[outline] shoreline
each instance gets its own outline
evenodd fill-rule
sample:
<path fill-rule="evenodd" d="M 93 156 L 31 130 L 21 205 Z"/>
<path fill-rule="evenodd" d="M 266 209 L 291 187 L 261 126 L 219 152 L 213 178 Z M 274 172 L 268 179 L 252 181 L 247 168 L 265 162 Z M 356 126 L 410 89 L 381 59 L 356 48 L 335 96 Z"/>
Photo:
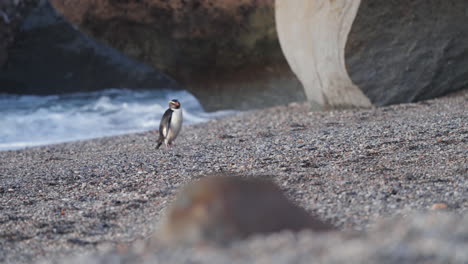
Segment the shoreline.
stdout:
<path fill-rule="evenodd" d="M 109 247 L 150 237 L 164 209 L 182 185 L 213 172 L 231 172 L 250 177 L 268 177 L 278 184 L 289 198 L 310 212 L 331 222 L 343 232 L 370 230 L 380 219 L 422 212 L 432 212 L 435 204 L 445 204 L 446 208 L 439 212 L 465 216 L 468 212 L 467 146 L 468 142 L 468 90 L 456 95 L 415 103 L 369 109 L 325 112 L 310 112 L 304 103 L 246 112 L 185 127 L 172 150 L 154 150 L 157 134 L 150 132 L 124 135 L 0 152 L 0 233 L 0 260 L 9 263 L 30 263 L 45 257 L 55 259 L 79 252 L 101 252 Z M 259 252 L 268 252 L 280 240 L 289 245 L 277 252 L 276 256 L 307 255 L 309 251 L 299 250 L 302 245 L 315 236 L 306 232 L 297 237 L 287 232 L 241 242 L 226 250 L 228 258 L 238 250 L 258 261 L 267 257 L 257 258 L 247 245 L 255 245 Z M 167 263 L 177 263 L 177 255 L 168 253 L 174 250 L 157 246 L 151 250 L 167 257 Z M 380 231 L 360 240 L 363 247 L 385 237 L 385 232 Z M 327 246 L 342 239 L 331 236 L 321 237 Z M 455 243 L 457 237 L 443 236 L 440 241 Z M 433 253 L 444 260 L 451 255 L 443 251 Z M 196 249 L 180 249 L 183 254 L 195 254 Z M 422 245 L 409 253 L 426 252 Z M 310 242 L 315 251 L 321 245 L 317 242 Z M 445 220 L 463 224 L 467 220 Z M 330 249 L 325 255 L 339 254 Z M 423 225 L 419 231 L 422 235 L 427 227 Z M 309 258 L 300 258 L 303 264 Z M 222 254 L 213 249 L 212 254 Z M 448 224 L 439 228 L 451 228 Z M 468 232 L 460 226 L 460 232 Z M 295 240 L 299 248 L 294 250 Z M 95 263 L 103 262 L 96 257 Z M 468 243 L 463 239 L 459 245 Z"/>
<path fill-rule="evenodd" d="M 194 96 L 186 91 L 162 89 L 158 90 L 145 90 L 131 91 L 127 89 L 108 89 L 96 92 L 80 93 L 65 95 L 39 96 L 23 95 L 0 97 L 0 122 L 3 126 L 0 132 L 0 150 L 24 149 L 25 147 L 44 146 L 69 142 L 94 139 L 106 136 L 121 135 L 144 132 L 153 129 L 157 129 L 162 114 L 167 108 L 168 98 L 175 97 L 183 101 L 186 116 L 184 124 L 191 124 L 204 121 L 234 113 L 236 111 L 220 111 L 208 113 L 203 109 Z"/>

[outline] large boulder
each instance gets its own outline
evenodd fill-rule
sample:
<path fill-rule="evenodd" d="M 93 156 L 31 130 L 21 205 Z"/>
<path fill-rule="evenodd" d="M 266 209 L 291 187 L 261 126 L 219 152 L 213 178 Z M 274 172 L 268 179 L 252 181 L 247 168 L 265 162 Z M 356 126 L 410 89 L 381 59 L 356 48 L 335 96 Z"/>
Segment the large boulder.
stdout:
<path fill-rule="evenodd" d="M 179 88 L 176 82 L 150 67 L 127 57 L 114 49 L 100 43 L 77 30 L 60 16 L 56 12 L 47 1 L 35 1 L 36 5 L 24 12 L 24 16 L 18 23 L 19 30 L 10 30 L 8 47 L 0 51 L 0 56 L 4 58 L 3 63 L 0 67 L 0 93 L 49 94 L 90 91 L 108 88 Z"/>
<path fill-rule="evenodd" d="M 468 2 L 455 0 L 444 1 L 432 0 L 403 1 L 365 0 L 311 0 L 276 0 L 276 20 L 278 33 L 282 48 L 291 67 L 303 84 L 309 101 L 319 108 L 369 107 L 371 102 L 376 105 L 411 102 L 435 97 L 467 87 L 468 81 L 468 35 L 462 34 L 468 24 Z"/>
<path fill-rule="evenodd" d="M 273 0 L 194 0 L 190 1 L 176 0 L 117 1 L 113 0 L 84 0 L 78 1 L 50 0 L 53 5 L 66 19 L 91 36 L 106 43 L 133 58 L 148 64 L 174 78 L 199 99 L 206 110 L 212 110 L 229 108 L 250 109 L 303 100 L 304 94 L 301 84 L 291 71 L 282 53 L 279 45 L 275 28 Z"/>
<path fill-rule="evenodd" d="M 345 50 L 346 62 L 351 78 L 376 105 L 383 105 L 412 102 L 436 97 L 468 87 L 468 34 L 465 34 L 468 23 L 468 1 L 452 0 L 415 0 L 411 1 L 399 0 L 388 1 L 384 0 L 363 0 L 361 4 L 349 36 L 347 45 Z"/>
<path fill-rule="evenodd" d="M 290 1 L 286 0 L 276 0 L 276 22 L 281 45 L 291 67 L 301 81 L 304 86 L 307 97 L 314 109 L 332 108 L 367 107 L 371 106 L 369 99 L 353 84 L 346 71 L 345 64 L 344 50 L 349 32 L 359 6 L 360 0 L 340 0 L 336 1 L 320 0 L 313 1 L 305 0 Z"/>

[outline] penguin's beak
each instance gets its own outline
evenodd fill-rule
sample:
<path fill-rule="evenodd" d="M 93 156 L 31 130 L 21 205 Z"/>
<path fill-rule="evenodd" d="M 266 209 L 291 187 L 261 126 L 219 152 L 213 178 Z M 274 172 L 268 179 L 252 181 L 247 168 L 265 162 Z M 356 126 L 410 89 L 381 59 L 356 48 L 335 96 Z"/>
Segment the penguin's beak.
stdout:
<path fill-rule="evenodd" d="M 168 102 L 170 103 L 169 104 L 175 107 L 180 107 L 180 103 L 177 101 L 172 100 Z"/>

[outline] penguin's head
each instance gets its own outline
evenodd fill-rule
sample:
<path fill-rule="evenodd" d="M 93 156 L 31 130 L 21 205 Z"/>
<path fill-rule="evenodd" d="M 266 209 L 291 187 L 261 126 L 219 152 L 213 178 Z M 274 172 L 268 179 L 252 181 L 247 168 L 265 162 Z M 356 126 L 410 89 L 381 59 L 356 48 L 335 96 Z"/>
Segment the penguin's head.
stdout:
<path fill-rule="evenodd" d="M 169 108 L 174 109 L 179 109 L 181 105 L 179 101 L 176 99 L 171 99 L 173 100 L 169 101 Z"/>

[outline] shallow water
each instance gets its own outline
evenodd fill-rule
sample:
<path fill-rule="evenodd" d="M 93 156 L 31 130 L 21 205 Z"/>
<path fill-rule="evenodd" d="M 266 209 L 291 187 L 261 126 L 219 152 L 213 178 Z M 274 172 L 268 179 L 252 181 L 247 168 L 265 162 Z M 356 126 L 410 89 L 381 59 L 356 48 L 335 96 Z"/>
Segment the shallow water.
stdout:
<path fill-rule="evenodd" d="M 208 121 L 208 120 L 234 113 L 234 111 L 222 111 L 210 113 L 205 112 L 195 97 L 186 91 L 154 90 L 135 91 L 120 89 L 112 89 L 96 92 L 46 96 L 14 95 L 0 95 L 0 150 L 5 150 L 85 139 L 152 130 L 158 128 L 161 116 L 167 108 L 169 99 L 178 99 L 181 103 L 184 110 L 184 125 Z"/>

